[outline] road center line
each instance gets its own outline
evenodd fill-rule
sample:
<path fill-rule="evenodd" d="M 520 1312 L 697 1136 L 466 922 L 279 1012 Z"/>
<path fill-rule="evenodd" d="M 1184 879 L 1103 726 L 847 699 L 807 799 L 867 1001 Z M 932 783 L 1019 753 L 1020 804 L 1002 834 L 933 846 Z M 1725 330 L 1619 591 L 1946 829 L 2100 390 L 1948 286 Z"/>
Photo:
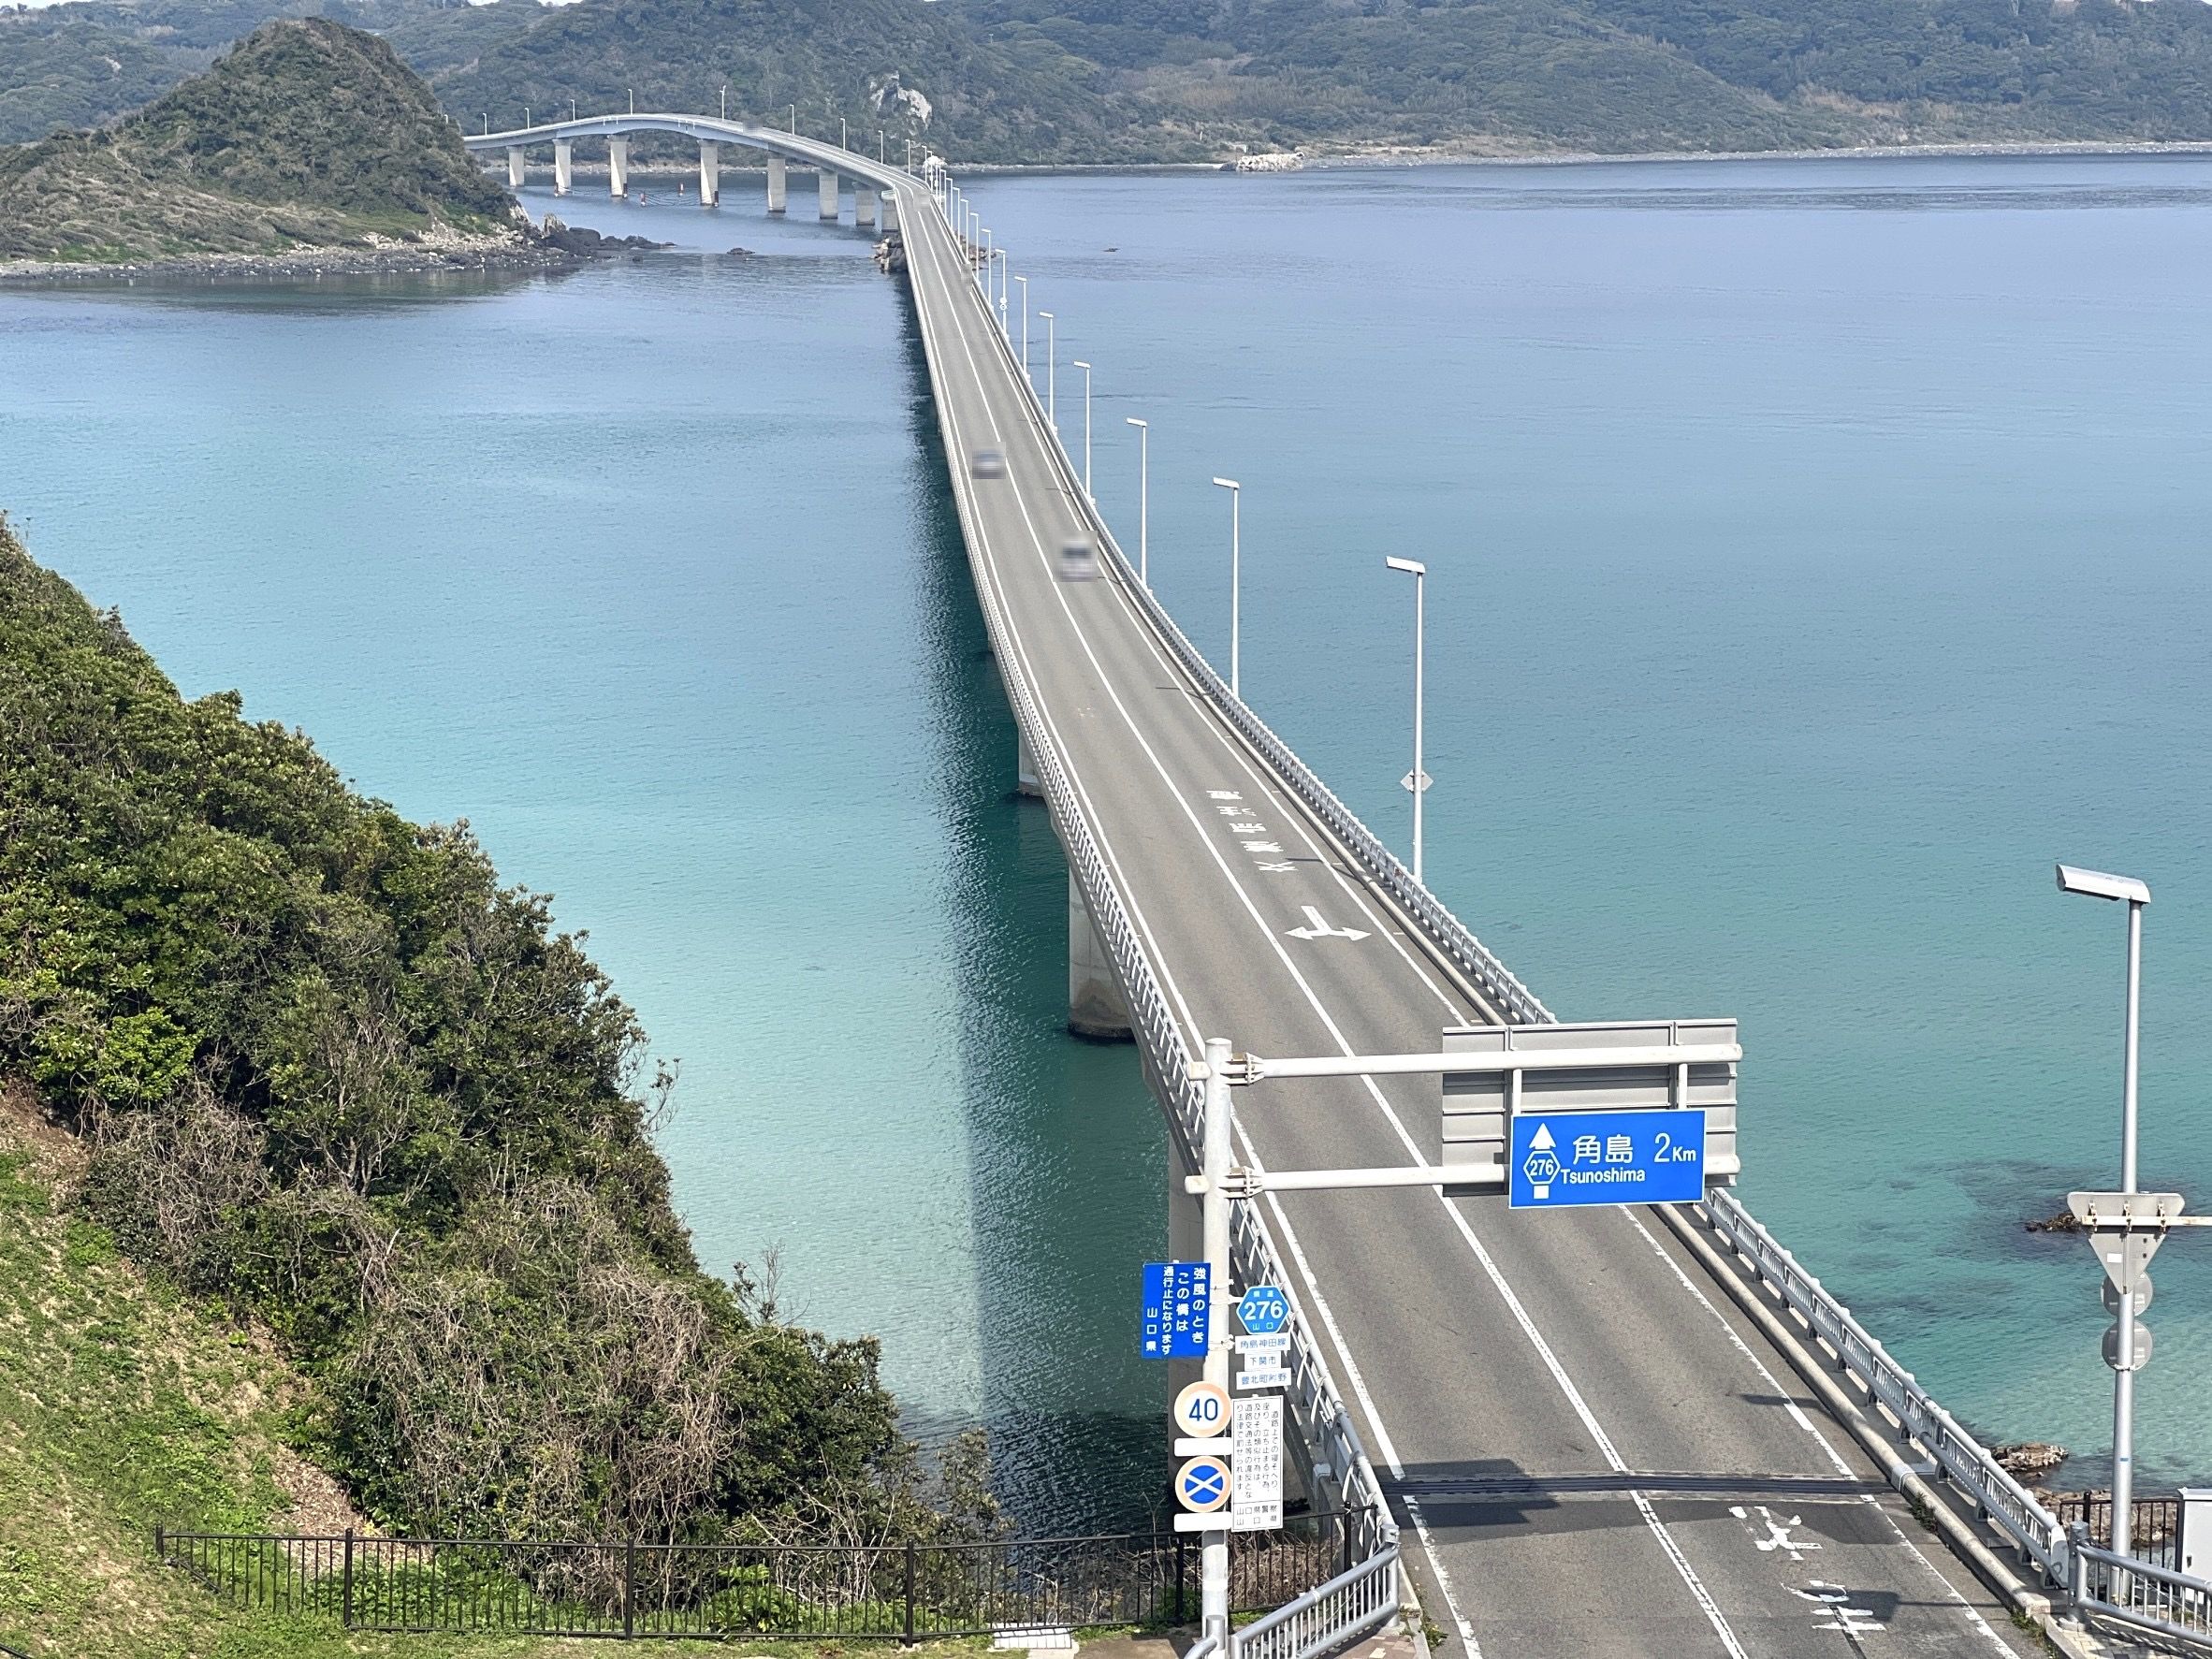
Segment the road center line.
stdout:
<path fill-rule="evenodd" d="M 1356 1052 L 1288 953 L 1209 837 L 1204 824 L 1128 710 L 1075 615 L 1066 592 L 1055 595 L 1074 636 L 1131 735 L 1167 787 L 1230 888 L 1345 1055 Z M 1616 1472 L 1628 1472 L 1612 1443 L 1500 1271 L 1456 1206 L 1438 1188 L 1439 1201 L 1503 1298 L 1570 1404 Z M 1747 1659 L 1720 1608 L 1641 1492 L 1630 1494 L 1645 1522 L 1720 1638 L 1730 1659 Z M 1417 1165 L 1428 1164 L 1372 1077 L 1361 1081 Z M 964 329 L 956 328 L 978 390 L 982 393 L 984 417 L 994 436 L 1003 441 L 980 367 Z M 1016 487 L 1013 493 L 1040 568 L 1052 579 L 1050 561 L 1026 500 Z M 1000 587 L 998 595 L 1008 628 L 1026 663 L 1027 658 Z M 991 565 L 988 536 L 979 508 L 975 511 L 977 533 L 983 545 L 983 564 Z M 1064 768 L 1072 772 L 1066 748 L 1056 743 L 1055 748 Z M 947 409 L 947 417 L 957 432 L 957 421 Z M 1034 699 L 1039 682 L 1032 677 L 1030 682 Z M 941 275 L 943 264 L 933 256 L 933 263 Z M 1202 1041 L 1194 1023 L 1190 1035 Z M 1125 904 L 1131 896 L 1124 888 Z M 971 479 L 969 500 L 974 501 Z"/>

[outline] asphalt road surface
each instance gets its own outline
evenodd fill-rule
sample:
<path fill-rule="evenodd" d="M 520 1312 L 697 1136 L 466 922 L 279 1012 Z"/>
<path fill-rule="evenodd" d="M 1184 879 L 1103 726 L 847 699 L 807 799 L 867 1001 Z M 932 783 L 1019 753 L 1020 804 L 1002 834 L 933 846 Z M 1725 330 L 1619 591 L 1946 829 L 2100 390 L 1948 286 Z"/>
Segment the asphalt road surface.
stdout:
<path fill-rule="evenodd" d="M 1979 1582 L 1906 1512 L 1851 1438 L 1652 1212 L 1631 1208 L 1535 1214 L 1422 1189 L 1270 1195 L 1261 1201 L 1292 1294 L 1351 1403 L 1406 1531 L 1405 1562 L 1449 1648 L 1495 1656 L 1660 1655 L 1666 1659 L 2037 1653 Z M 1013 652 L 1042 709 L 1038 741 L 1056 749 L 1194 1053 L 1211 1034 L 1264 1055 L 1433 1051 L 1442 1027 L 1497 1017 L 1215 714 L 1143 618 L 1114 571 L 1088 582 L 1059 579 L 1062 543 L 1088 532 L 949 228 L 919 201 L 903 215 L 914 294 L 977 580 L 1003 611 Z M 1244 1160 L 1278 1168 L 1438 1161 L 1436 1080 L 1271 1082 L 1238 1092 Z M 1002 452 L 1006 476 L 972 478 L 971 455 Z"/>

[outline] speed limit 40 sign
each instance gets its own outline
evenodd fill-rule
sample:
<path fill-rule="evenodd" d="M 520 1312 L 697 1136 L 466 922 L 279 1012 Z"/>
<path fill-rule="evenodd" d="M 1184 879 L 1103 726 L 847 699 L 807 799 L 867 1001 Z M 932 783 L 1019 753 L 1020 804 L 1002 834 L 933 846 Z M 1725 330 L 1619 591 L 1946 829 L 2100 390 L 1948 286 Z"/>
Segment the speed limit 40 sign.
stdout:
<path fill-rule="evenodd" d="M 1226 1389 L 1211 1382 L 1198 1381 L 1186 1386 L 1177 1395 L 1171 1410 L 1172 1422 L 1183 1434 L 1193 1437 L 1206 1437 L 1225 1433 L 1230 1426 L 1233 1404 Z"/>

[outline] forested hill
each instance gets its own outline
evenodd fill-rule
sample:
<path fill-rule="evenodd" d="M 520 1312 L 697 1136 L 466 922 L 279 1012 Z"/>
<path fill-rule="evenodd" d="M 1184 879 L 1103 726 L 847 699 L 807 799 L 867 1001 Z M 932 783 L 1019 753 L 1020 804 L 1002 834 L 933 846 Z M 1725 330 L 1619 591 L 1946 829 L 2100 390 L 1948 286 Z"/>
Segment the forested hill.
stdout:
<path fill-rule="evenodd" d="M 1955 141 L 2212 141 L 2212 6 L 2137 0 L 591 0 L 556 8 L 523 0 L 465 7 L 430 0 L 85 0 L 36 12 L 0 12 L 0 138 L 110 119 L 203 62 L 220 41 L 275 12 L 313 9 L 383 34 L 467 127 L 578 105 L 716 110 L 726 84 L 733 109 L 768 120 L 796 105 L 802 127 L 923 137 L 953 160 L 1030 163 L 1220 159 L 1252 149 L 1369 150 L 1405 147 L 1500 153 L 1745 149 Z"/>
<path fill-rule="evenodd" d="M 378 37 L 317 18 L 268 22 L 211 66 L 111 128 L 62 135 L 0 152 L 0 256 L 102 260 L 196 252 L 282 253 L 301 247 L 358 243 L 372 236 L 404 240 L 441 231 L 517 237 L 505 191 L 486 178 L 423 83 Z"/>
<path fill-rule="evenodd" d="M 120 624 L 31 560 L 0 518 L 0 1097 L 25 1087 L 90 1157 L 75 1201 L 138 1262 L 191 1295 L 237 1311 L 271 1332 L 311 1383 L 298 1439 L 380 1522 L 439 1535 L 665 1538 L 926 1536 L 990 1520 L 980 1490 L 952 1517 L 924 1508 L 871 1341 L 832 1341 L 780 1322 L 759 1295 L 700 1272 L 648 1129 L 663 1093 L 635 1018 L 539 897 L 503 883 L 465 827 L 419 826 L 352 791 L 300 734 L 243 719 L 235 693 L 183 700 Z M 36 1452 L 0 1431 L 0 1491 Z"/>

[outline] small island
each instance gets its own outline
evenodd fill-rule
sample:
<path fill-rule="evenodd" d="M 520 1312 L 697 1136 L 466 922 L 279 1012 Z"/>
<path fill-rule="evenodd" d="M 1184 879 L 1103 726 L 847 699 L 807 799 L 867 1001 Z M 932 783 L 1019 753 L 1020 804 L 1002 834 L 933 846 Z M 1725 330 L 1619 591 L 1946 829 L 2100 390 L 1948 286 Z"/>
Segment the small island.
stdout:
<path fill-rule="evenodd" d="M 543 234 L 500 184 L 485 175 L 425 83 L 376 36 L 315 17 L 268 22 L 210 68 L 109 129 L 58 133 L 36 143 L 0 150 L 0 276 L 16 280 L 118 275 L 304 275 L 354 270 L 423 270 L 561 263 L 600 251 L 594 233 Z"/>

